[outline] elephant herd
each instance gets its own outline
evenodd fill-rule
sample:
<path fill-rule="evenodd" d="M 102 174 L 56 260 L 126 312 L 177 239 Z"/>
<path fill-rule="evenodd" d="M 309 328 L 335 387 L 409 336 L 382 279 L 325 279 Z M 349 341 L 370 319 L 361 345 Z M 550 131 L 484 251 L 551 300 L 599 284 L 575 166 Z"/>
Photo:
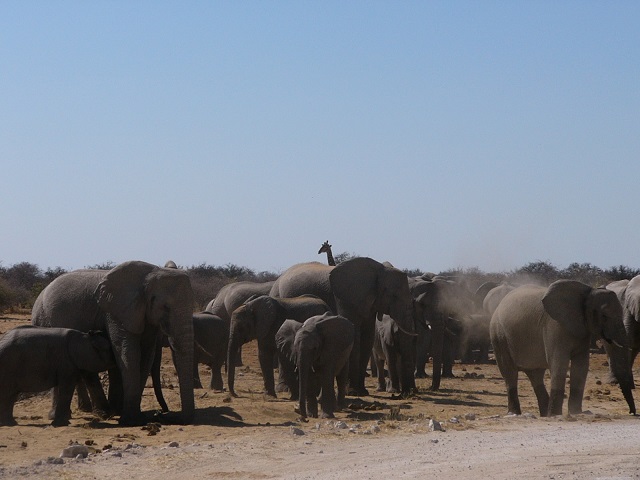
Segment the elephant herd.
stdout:
<path fill-rule="evenodd" d="M 166 421 L 193 424 L 195 415 L 194 388 L 201 387 L 197 365 L 202 362 L 212 368 L 211 389 L 223 391 L 222 366 L 226 364 L 228 393 L 236 395 L 235 369 L 241 362 L 241 345 L 256 339 L 266 395 L 287 392 L 299 403 L 295 410 L 302 416 L 332 417 L 345 403 L 345 396 L 366 396 L 365 380 L 369 363 L 379 390 L 407 394 L 416 390 L 415 378 L 426 376 L 425 366 L 431 358 L 431 389 L 439 389 L 442 378 L 452 375 L 453 359 L 487 361 L 490 345 L 507 387 L 508 411 L 519 415 L 518 374 L 523 370 L 533 386 L 541 416 L 562 414 L 567 370 L 570 376 L 569 414 L 581 413 L 592 339 L 602 339 L 609 357 L 611 380 L 618 382 L 631 413 L 635 414 L 632 367 L 640 346 L 640 276 L 596 289 L 577 281 L 559 280 L 547 286 L 485 283 L 473 292 L 459 279 L 428 275 L 412 278 L 390 264 L 359 256 L 334 266 L 311 261 L 292 266 L 271 283 L 236 282 L 225 286 L 201 313 L 193 314 L 194 297 L 187 273 L 170 262 L 162 268 L 142 261 L 125 262 L 110 270 L 77 270 L 58 277 L 41 292 L 32 309 L 32 326 L 17 328 L 0 337 L 0 425 L 14 425 L 13 406 L 20 393 L 53 389 L 53 405 L 49 417 L 55 426 L 69 424 L 71 395 L 75 386 L 81 407 L 102 415 L 117 414 L 121 425 L 140 425 L 149 421 L 140 410 L 142 391 L 150 374 L 161 409 L 168 411 L 160 386 L 160 361 L 163 345 L 170 346 L 179 380 L 181 411 L 165 413 Z M 110 376 L 106 396 L 97 373 L 106 370 Z M 551 389 L 548 393 L 543 380 L 546 370 L 551 373 Z M 277 382 L 273 367 L 278 366 Z"/>

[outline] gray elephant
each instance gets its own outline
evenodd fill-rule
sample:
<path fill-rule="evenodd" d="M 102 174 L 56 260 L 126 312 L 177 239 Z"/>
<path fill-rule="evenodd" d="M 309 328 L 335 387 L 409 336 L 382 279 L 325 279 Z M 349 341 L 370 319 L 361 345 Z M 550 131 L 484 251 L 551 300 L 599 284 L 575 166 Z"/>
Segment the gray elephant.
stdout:
<path fill-rule="evenodd" d="M 276 343 L 280 352 L 291 359 L 297 368 L 299 384 L 299 405 L 297 412 L 303 417 L 309 416 L 318 417 L 318 395 L 320 396 L 321 418 L 333 418 L 336 407 L 344 405 L 348 378 L 348 362 L 354 339 L 354 325 L 344 317 L 328 312 L 321 315 L 311 317 L 301 324 L 293 320 L 286 320 L 276 334 Z M 338 392 L 337 399 L 334 387 L 334 379 L 336 379 Z"/>
<path fill-rule="evenodd" d="M 416 344 L 416 374 L 418 378 L 426 376 L 425 367 L 428 357 L 428 352 L 431 354 L 433 365 L 431 390 L 439 390 L 442 376 L 453 376 L 452 368 L 454 361 L 456 346 L 455 338 L 461 330 L 460 321 L 475 312 L 476 305 L 472 294 L 466 287 L 454 281 L 443 279 L 435 278 L 430 281 L 413 281 L 410 288 L 415 302 L 415 308 L 421 324 L 429 326 L 429 330 L 422 328 L 418 328 L 418 338 Z"/>
<path fill-rule="evenodd" d="M 50 417 L 54 426 L 68 425 L 71 417 L 70 406 L 75 386 L 80 377 L 88 373 L 96 373 L 104 371 L 113 366 L 115 361 L 111 349 L 110 343 L 106 336 L 100 332 L 83 333 L 77 330 L 62 328 L 42 328 L 30 326 L 21 326 L 7 332 L 0 339 L 0 426 L 16 425 L 13 415 L 14 405 L 20 393 L 39 392 L 54 388 L 57 393 Z"/>
<path fill-rule="evenodd" d="M 516 288 L 504 297 L 493 314 L 490 325 L 490 335 L 499 369 L 506 382 L 509 413 L 521 414 L 518 396 L 518 371 L 524 371 L 533 386 L 541 416 L 562 414 L 566 376 L 570 365 L 570 390 L 568 404 L 569 414 L 581 413 L 584 389 L 589 367 L 589 350 L 591 334 L 611 344 L 613 370 L 619 378 L 622 391 L 631 413 L 635 414 L 630 366 L 627 361 L 627 340 L 622 319 L 622 308 L 615 294 L 603 288 L 593 288 L 581 282 L 569 280 L 558 280 L 547 288 L 534 285 L 527 285 Z M 545 370 L 551 371 L 551 390 L 549 395 L 544 383 Z"/>
<path fill-rule="evenodd" d="M 390 393 L 400 393 L 407 395 L 417 390 L 414 377 L 416 348 L 416 336 L 407 334 L 399 329 L 395 321 L 389 315 L 383 315 L 381 319 L 377 322 L 373 350 L 373 357 L 375 361 L 378 380 L 378 392 L 386 391 Z M 388 379 L 385 379 L 385 362 L 387 366 Z"/>
<path fill-rule="evenodd" d="M 360 395 L 368 395 L 364 382 L 367 365 L 372 351 L 377 313 L 388 314 L 397 322 L 399 328 L 410 334 L 414 334 L 412 301 L 406 274 L 399 270 L 366 257 L 359 257 L 345 261 L 334 267 L 315 262 L 303 263 L 292 266 L 277 279 L 271 291 L 270 296 L 285 298 L 308 294 L 316 295 L 327 303 L 332 311 L 350 320 L 354 324 L 355 339 L 349 363 L 349 386 L 351 394 Z"/>
<path fill-rule="evenodd" d="M 199 373 L 198 364 L 205 364 L 211 369 L 210 389 L 219 392 L 224 390 L 221 368 L 225 364 L 227 352 L 229 335 L 229 323 L 218 316 L 205 311 L 193 315 L 194 345 L 194 360 L 193 375 L 195 388 L 203 388 Z M 155 394 L 163 412 L 168 412 L 169 409 L 161 389 L 160 369 L 162 358 L 162 347 L 170 347 L 167 336 L 163 334 L 157 345 L 156 354 L 152 368 L 151 375 Z M 175 366 L 176 357 L 172 349 L 172 358 Z"/>
<path fill-rule="evenodd" d="M 623 280 L 608 284 L 606 288 L 615 292 L 623 308 L 623 321 L 627 335 L 630 347 L 630 351 L 629 362 L 632 368 L 636 358 L 640 350 L 640 276 L 636 276 L 630 280 Z M 615 381 L 615 373 L 611 372 L 611 380 Z M 609 355 L 610 346 L 604 344 Z"/>
<path fill-rule="evenodd" d="M 150 372 L 156 348 L 156 344 L 161 332 L 167 335 L 176 355 L 176 366 L 179 380 L 182 411 L 180 421 L 184 423 L 192 423 L 195 409 L 193 389 L 194 342 L 192 317 L 194 298 L 188 275 L 184 271 L 173 268 L 162 268 L 142 261 L 131 261 L 120 264 L 111 270 L 79 270 L 62 275 L 49 284 L 37 298 L 32 311 L 32 324 L 41 326 L 74 328 L 82 331 L 103 330 L 109 337 L 115 356 L 117 367 L 109 370 L 109 400 L 112 409 L 120 413 L 120 425 L 140 425 L 147 422 L 140 409 L 142 392 Z M 97 401 L 103 393 L 95 381 L 91 384 L 92 400 Z"/>
<path fill-rule="evenodd" d="M 263 377 L 266 394 L 275 397 L 276 393 L 273 369 L 274 356 L 278 353 L 275 342 L 275 334 L 286 319 L 290 319 L 302 322 L 312 316 L 324 313 L 330 310 L 327 304 L 319 298 L 311 295 L 305 295 L 293 298 L 276 298 L 266 295 L 262 295 L 248 301 L 233 312 L 231 319 L 227 359 L 228 386 L 230 394 L 235 395 L 235 366 L 231 359 L 235 358 L 240 347 L 247 342 L 256 339 L 258 344 L 258 356 Z M 291 379 L 287 379 L 284 370 L 281 368 L 281 382 L 287 383 L 291 387 Z M 294 398 L 297 392 L 292 391 Z"/>

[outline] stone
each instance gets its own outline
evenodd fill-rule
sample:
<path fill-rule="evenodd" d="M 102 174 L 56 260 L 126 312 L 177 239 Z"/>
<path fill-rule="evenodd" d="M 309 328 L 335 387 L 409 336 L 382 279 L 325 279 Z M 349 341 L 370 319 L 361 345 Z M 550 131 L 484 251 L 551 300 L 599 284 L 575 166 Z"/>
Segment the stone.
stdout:
<path fill-rule="evenodd" d="M 436 420 L 432 419 L 429 422 L 429 429 L 432 431 L 444 431 L 444 428 L 443 428 L 441 423 Z"/>
<path fill-rule="evenodd" d="M 89 452 L 87 445 L 72 444 L 64 449 L 60 455 L 61 458 L 75 458 L 80 455 L 82 458 L 86 458 Z"/>

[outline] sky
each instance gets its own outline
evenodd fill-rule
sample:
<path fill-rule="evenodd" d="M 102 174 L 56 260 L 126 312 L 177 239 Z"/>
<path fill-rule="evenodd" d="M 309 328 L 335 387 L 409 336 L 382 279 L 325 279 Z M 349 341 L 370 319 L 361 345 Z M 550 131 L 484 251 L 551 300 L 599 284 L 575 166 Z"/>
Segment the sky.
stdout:
<path fill-rule="evenodd" d="M 335 254 L 346 252 L 389 262 L 398 267 L 437 272 L 457 267 L 506 272 L 534 261 L 548 261 L 562 269 L 573 262 L 640 267 L 640 122 L 640 2 L 556 1 L 160 1 L 10 1 L 0 4 L 0 265 L 6 267 L 23 261 L 70 270 L 100 263 L 142 260 L 161 265 L 171 258 L 180 266 L 237 264 L 258 271 L 281 272 L 295 263 L 327 260 L 316 251 L 328 239 Z"/>

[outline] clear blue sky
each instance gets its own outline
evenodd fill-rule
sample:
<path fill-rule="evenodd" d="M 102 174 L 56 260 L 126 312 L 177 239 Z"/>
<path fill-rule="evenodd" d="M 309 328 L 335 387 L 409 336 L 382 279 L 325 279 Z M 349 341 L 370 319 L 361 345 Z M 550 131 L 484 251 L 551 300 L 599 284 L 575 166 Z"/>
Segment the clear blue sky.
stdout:
<path fill-rule="evenodd" d="M 280 271 L 297 262 L 326 259 L 315 252 L 328 238 L 336 254 L 345 251 L 389 261 L 399 267 L 436 271 L 454 267 L 478 267 L 486 271 L 509 270 L 540 259 L 564 267 L 577 260 L 605 268 L 619 264 L 640 268 L 640 27 L 640 2 L 554 1 L 385 1 L 205 1 L 199 2 L 129 1 L 13 1 L 0 4 L 0 260 L 5 267 L 21 261 L 71 269 L 108 261 L 139 259 L 160 264 L 171 258 L 180 265 L 232 263 L 258 270 Z"/>

